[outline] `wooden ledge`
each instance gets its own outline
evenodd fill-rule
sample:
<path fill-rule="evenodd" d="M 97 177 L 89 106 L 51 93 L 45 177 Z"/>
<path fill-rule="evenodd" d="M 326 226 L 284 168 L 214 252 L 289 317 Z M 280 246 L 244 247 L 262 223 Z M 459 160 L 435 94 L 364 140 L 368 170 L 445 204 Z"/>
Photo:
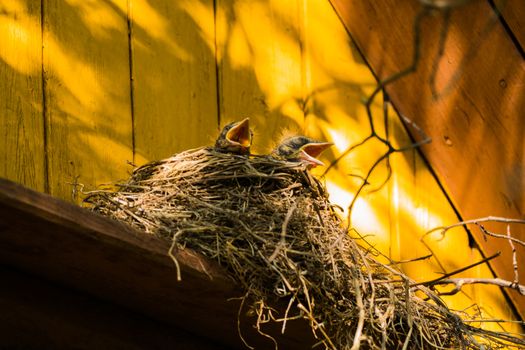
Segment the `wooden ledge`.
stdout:
<path fill-rule="evenodd" d="M 4 179 L 0 179 L 0 263 L 3 269 L 16 269 L 51 282 L 54 287 L 72 290 L 91 296 L 95 300 L 125 308 L 151 319 L 176 327 L 232 348 L 244 349 L 237 330 L 238 300 L 231 300 L 243 294 L 216 263 L 188 250 L 180 251 L 177 256 L 181 267 L 182 281 L 177 283 L 175 266 L 167 254 L 169 247 L 168 243 L 135 230 L 128 226 L 93 213 L 45 194 L 33 191 Z M 295 349 L 308 348 L 314 343 L 305 322 L 299 321 L 287 326 L 286 337 L 277 335 L 276 326 L 265 330 L 279 339 L 279 349 Z M 243 337 L 255 348 L 273 348 L 273 343 L 253 330 L 253 320 L 241 321 Z"/>

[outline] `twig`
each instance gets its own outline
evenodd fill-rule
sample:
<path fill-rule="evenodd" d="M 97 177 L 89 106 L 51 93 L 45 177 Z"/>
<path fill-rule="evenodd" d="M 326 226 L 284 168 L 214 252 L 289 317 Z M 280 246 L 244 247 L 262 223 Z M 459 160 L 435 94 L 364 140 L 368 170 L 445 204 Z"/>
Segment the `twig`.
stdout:
<path fill-rule="evenodd" d="M 325 331 L 323 325 L 318 323 L 317 321 L 311 313 L 302 304 L 298 304 L 298 306 L 297 306 L 300 310 L 304 312 L 310 321 L 310 322 L 316 326 L 316 329 L 319 329 L 323 335 L 325 339 L 324 340 L 330 345 L 330 349 L 337 350 L 337 349 L 326 332 Z"/>
<path fill-rule="evenodd" d="M 424 282 L 415 283 L 410 285 L 412 287 L 421 285 L 430 286 L 434 285 L 437 282 L 467 270 L 479 265 L 487 262 L 497 257 L 502 253 L 498 252 L 494 254 L 479 261 L 469 265 L 461 268 L 449 273 L 446 273 L 442 276 L 433 280 L 428 281 Z"/>
<path fill-rule="evenodd" d="M 434 232 L 439 231 L 443 235 L 449 230 L 456 227 L 461 226 L 472 224 L 478 224 L 482 222 L 498 222 L 512 224 L 525 224 L 525 220 L 519 219 L 513 219 L 501 217 L 493 216 L 489 216 L 481 218 L 468 220 L 467 220 L 456 223 L 446 226 L 439 226 L 432 229 L 426 232 L 421 239 L 429 235 Z M 525 243 L 521 241 L 511 238 L 512 240 L 521 244 L 525 245 Z M 501 238 L 507 238 L 503 234 Z"/>
<path fill-rule="evenodd" d="M 281 328 L 281 333 L 283 334 L 285 333 L 286 325 L 288 318 L 288 314 L 291 307 L 296 298 L 296 294 L 294 294 L 290 299 L 284 315 L 282 329 Z"/>
<path fill-rule="evenodd" d="M 168 254 L 174 263 L 176 268 L 176 277 L 179 282 L 182 280 L 181 276 L 181 272 L 180 265 L 177 259 L 173 253 L 174 250 L 177 242 L 176 239 L 173 239 L 170 247 L 168 251 Z"/>
<path fill-rule="evenodd" d="M 444 293 L 439 293 L 442 295 L 452 295 L 458 293 L 464 285 L 473 284 L 479 284 L 496 285 L 500 287 L 514 289 L 518 291 L 521 295 L 525 295 L 525 286 L 516 283 L 512 281 L 505 280 L 500 278 L 456 278 L 450 279 L 449 278 L 438 280 L 427 284 L 430 285 L 444 285 L 453 284 L 456 286 L 452 291 Z"/>
<path fill-rule="evenodd" d="M 512 250 L 512 257 L 514 272 L 514 284 L 517 285 L 519 284 L 519 277 L 518 266 L 516 249 L 513 242 L 511 238 L 510 227 L 510 225 L 507 225 L 507 238 Z"/>
<path fill-rule="evenodd" d="M 354 276 L 353 279 L 355 291 L 355 295 L 358 311 L 358 323 L 356 329 L 352 346 L 350 350 L 357 350 L 360 348 L 360 344 L 364 323 L 365 313 L 362 296 L 361 292 L 361 288 L 358 281 L 357 276 Z M 362 276 L 360 271 L 356 271 L 359 273 L 359 276 L 362 280 Z"/>
<path fill-rule="evenodd" d="M 244 345 L 248 348 L 252 350 L 256 349 L 254 347 L 250 345 L 249 345 L 245 339 L 242 334 L 241 327 L 241 318 L 242 310 L 244 306 L 245 302 L 248 297 L 250 293 L 250 292 L 249 288 L 245 295 L 241 299 L 241 303 L 240 303 L 237 315 L 237 330 L 240 338 Z"/>
<path fill-rule="evenodd" d="M 286 233 L 288 225 L 292 215 L 295 210 L 297 206 L 297 202 L 294 202 L 292 206 L 289 208 L 282 225 L 280 241 L 279 242 L 276 246 L 275 249 L 269 258 L 268 257 L 268 262 L 272 262 L 277 256 L 281 250 L 285 247 L 286 243 Z"/>
<path fill-rule="evenodd" d="M 408 263 L 415 262 L 423 260 L 426 260 L 432 257 L 433 255 L 434 254 L 429 254 L 427 255 L 411 259 L 402 260 L 398 261 L 392 261 L 388 264 L 391 265 L 396 265 Z"/>
<path fill-rule="evenodd" d="M 482 233 L 488 236 L 499 238 L 514 242 L 515 243 L 517 243 L 523 246 L 525 246 L 525 241 L 523 241 L 513 237 L 509 237 L 508 235 L 498 234 L 490 231 L 486 229 L 483 225 L 479 224 L 478 225 L 478 226 Z"/>

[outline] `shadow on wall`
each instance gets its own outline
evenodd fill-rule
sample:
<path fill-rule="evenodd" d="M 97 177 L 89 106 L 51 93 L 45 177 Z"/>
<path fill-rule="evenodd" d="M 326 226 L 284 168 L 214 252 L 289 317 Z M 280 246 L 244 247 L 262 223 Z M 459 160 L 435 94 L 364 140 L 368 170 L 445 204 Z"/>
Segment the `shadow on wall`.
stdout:
<path fill-rule="evenodd" d="M 4 174 L 42 190 L 46 182 L 52 194 L 68 199 L 71 183 L 75 178 L 89 186 L 127 176 L 126 160 L 138 163 L 167 156 L 181 150 L 209 143 L 222 123 L 247 116 L 252 117 L 257 133 L 255 151 L 263 152 L 273 146 L 283 127 L 299 132 L 306 131 L 319 138 L 331 137 L 320 125 L 345 121 L 327 117 L 333 111 L 354 121 L 364 93 L 361 85 L 373 85 L 373 78 L 363 83 L 359 70 L 367 70 L 347 58 L 355 56 L 344 32 L 325 24 L 322 17 L 315 18 L 316 2 L 310 4 L 294 1 L 283 4 L 268 2 L 219 1 L 215 6 L 212 1 L 179 2 L 138 0 L 126 1 L 44 1 L 44 7 L 27 0 L 16 0 L 0 4 L 0 30 L 9 43 L 0 52 L 2 71 L 9 88 L 3 95 L 3 110 L 9 111 L 2 125 L 6 138 L 6 165 L 22 161 L 27 169 L 36 169 L 22 176 L 7 165 Z M 334 66 L 329 58 L 332 53 L 345 60 Z M 340 104 L 334 111 L 333 99 L 344 100 L 351 103 Z M 23 135 L 16 126 L 22 121 L 26 130 Z M 17 109 L 17 101 L 22 101 L 23 107 Z M 325 37 L 331 37 L 331 44 L 326 43 Z M 331 95 L 323 100 L 320 95 Z"/>
<path fill-rule="evenodd" d="M 249 116 L 255 128 L 254 151 L 263 154 L 273 147 L 285 129 L 336 143 L 323 160 L 329 162 L 369 135 L 370 129 L 363 101 L 374 89 L 376 82 L 327 0 L 260 1 L 218 0 L 171 1 L 167 0 L 44 0 L 43 13 L 39 2 L 28 0 L 0 1 L 0 37 L 8 39 L 0 48 L 0 80 L 5 84 L 0 95 L 0 134 L 8 136 L 0 141 L 0 174 L 67 200 L 72 196 L 72 183 L 78 181 L 89 189 L 99 184 L 126 178 L 131 168 L 126 162 L 141 163 L 166 157 L 185 149 L 210 144 L 222 124 Z M 424 209 L 419 206 L 430 203 L 414 185 L 428 168 L 414 165 L 419 156 L 413 151 L 396 157 L 393 183 L 376 192 L 369 191 L 359 199 L 353 212 L 354 221 L 362 233 L 376 235 L 375 241 L 382 250 L 397 258 L 406 258 L 405 251 L 416 255 L 423 251 L 416 239 L 400 247 L 400 233 L 417 239 L 429 227 L 450 223 L 457 219 L 447 200 L 433 179 L 424 183 L 432 188 L 434 206 Z M 332 199 L 343 207 L 347 206 L 369 167 L 385 152 L 385 146 L 378 142 L 371 142 L 349 155 L 328 173 L 326 180 Z M 372 104 L 375 124 L 380 134 L 385 135 L 380 97 Z M 387 170 L 383 164 L 370 180 L 374 188 L 386 178 Z M 400 146 L 411 142 L 403 131 L 395 133 Z M 402 130 L 396 115 L 390 110 L 389 125 Z M 433 274 L 436 265 L 428 264 L 425 274 Z"/>

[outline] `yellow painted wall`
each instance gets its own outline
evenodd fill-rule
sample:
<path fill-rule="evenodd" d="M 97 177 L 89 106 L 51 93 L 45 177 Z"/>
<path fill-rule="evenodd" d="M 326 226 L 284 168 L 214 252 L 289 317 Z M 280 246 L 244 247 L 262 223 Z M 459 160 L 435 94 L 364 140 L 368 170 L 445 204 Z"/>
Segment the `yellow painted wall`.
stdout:
<path fill-rule="evenodd" d="M 0 0 L 0 136 L 0 176 L 68 200 L 76 200 L 71 183 L 83 183 L 88 190 L 99 184 L 126 178 L 133 162 L 138 165 L 190 148 L 211 143 L 221 124 L 249 116 L 255 129 L 254 152 L 268 152 L 286 129 L 336 143 L 323 159 L 328 162 L 368 135 L 369 128 L 362 100 L 374 89 L 375 80 L 327 0 L 215 0 L 46 0 L 42 2 L 27 0 Z M 396 260 L 412 259 L 429 253 L 419 239 L 431 227 L 457 222 L 458 218 L 432 174 L 416 151 L 391 155 L 392 177 L 389 183 L 376 192 L 365 190 L 352 212 L 352 226 L 385 254 Z M 386 148 L 372 140 L 347 156 L 326 174 L 326 182 L 334 202 L 347 207 L 361 181 L 356 175 L 362 176 Z M 441 263 L 449 271 L 480 259 L 479 251 L 468 247 L 466 232 L 458 229 L 441 241 L 432 236 L 428 242 Z M 470 288 L 463 293 L 448 299 L 453 307 L 463 310 L 476 301 L 482 305 L 486 317 L 513 318 L 500 291 L 489 287 Z M 416 280 L 432 279 L 442 270 L 434 258 L 429 261 L 406 264 L 402 268 Z M 388 123 L 394 144 L 405 145 L 410 142 L 395 113 L 390 109 Z M 371 188 L 376 188 L 387 175 L 386 167 L 382 164 L 371 179 Z M 383 134 L 381 95 L 373 110 L 378 131 Z M 491 273 L 485 265 L 464 275 L 489 277 Z"/>

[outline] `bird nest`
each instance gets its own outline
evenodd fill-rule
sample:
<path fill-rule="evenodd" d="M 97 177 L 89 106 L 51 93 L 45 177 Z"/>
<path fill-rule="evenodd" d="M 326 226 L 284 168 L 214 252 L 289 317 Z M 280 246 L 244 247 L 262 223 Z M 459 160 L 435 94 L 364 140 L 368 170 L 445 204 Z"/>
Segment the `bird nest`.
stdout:
<path fill-rule="evenodd" d="M 461 313 L 453 311 L 431 290 L 415 283 L 391 266 L 380 263 L 369 250 L 362 247 L 351 237 L 328 199 L 324 186 L 299 163 L 286 162 L 260 156 L 249 157 L 220 153 L 207 147 L 183 152 L 167 159 L 150 163 L 135 169 L 127 182 L 119 185 L 118 191 L 96 191 L 87 196 L 86 201 L 94 211 L 127 223 L 148 233 L 162 237 L 172 242 L 172 249 L 190 248 L 220 263 L 246 291 L 245 303 L 257 316 L 257 326 L 266 321 L 281 322 L 283 330 L 290 319 L 304 318 L 314 334 L 327 349 L 353 349 L 360 347 L 374 349 L 411 349 L 450 348 L 483 349 L 498 348 L 519 340 L 507 334 L 483 330 L 463 321 Z M 277 316 L 271 305 L 277 301 L 287 306 L 284 313 Z"/>

